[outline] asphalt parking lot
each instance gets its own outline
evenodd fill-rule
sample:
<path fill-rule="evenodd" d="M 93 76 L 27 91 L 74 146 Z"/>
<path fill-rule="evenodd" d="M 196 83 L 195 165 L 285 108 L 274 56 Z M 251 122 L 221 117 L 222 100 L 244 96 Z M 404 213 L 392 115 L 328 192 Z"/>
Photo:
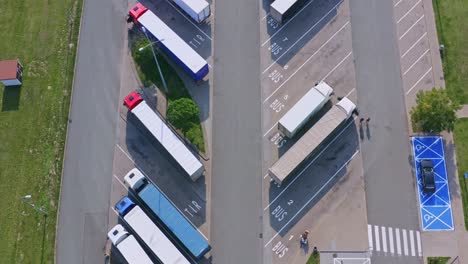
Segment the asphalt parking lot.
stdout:
<path fill-rule="evenodd" d="M 268 169 L 299 137 L 288 139 L 280 135 L 277 128 L 277 122 L 305 93 L 319 81 L 324 80 L 334 89 L 335 94 L 326 108 L 337 102 L 337 98 L 346 96 L 353 102 L 357 102 L 349 14 L 349 1 L 338 1 L 312 0 L 300 9 L 292 18 L 281 25 L 277 24 L 268 14 L 268 0 L 262 3 L 264 8 L 260 14 L 261 32 L 261 73 L 263 114 L 262 119 L 263 125 L 263 174 L 264 232 L 264 262 L 269 263 L 302 263 L 309 250 L 299 247 L 299 235 L 306 229 L 310 229 L 314 238 L 310 240 L 322 250 L 363 250 L 367 249 L 366 234 L 366 218 L 365 205 L 359 209 L 360 216 L 336 229 L 344 231 L 355 230 L 354 246 L 343 238 L 336 239 L 333 233 L 323 234 L 313 228 L 320 226 L 325 229 L 326 224 L 319 222 L 320 213 L 325 220 L 326 210 L 321 208 L 334 202 L 326 197 L 332 192 L 341 193 L 337 189 L 347 181 L 356 181 L 363 195 L 362 168 L 360 161 L 360 142 L 365 136 L 365 131 L 351 118 L 345 126 L 338 130 L 332 138 L 316 156 L 308 160 L 298 173 L 281 186 L 274 183 L 266 173 Z M 362 194 L 357 200 L 365 204 L 365 198 Z M 317 115 L 325 114 L 325 110 Z"/>

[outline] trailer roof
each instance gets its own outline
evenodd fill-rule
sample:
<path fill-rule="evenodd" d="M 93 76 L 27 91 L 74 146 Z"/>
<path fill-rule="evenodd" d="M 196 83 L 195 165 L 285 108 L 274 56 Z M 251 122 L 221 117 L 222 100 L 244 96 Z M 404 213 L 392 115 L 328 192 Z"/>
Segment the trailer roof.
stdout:
<path fill-rule="evenodd" d="M 328 100 L 333 90 L 329 85 L 324 82 L 320 82 L 317 86 L 310 89 L 289 111 L 280 119 L 279 123 L 286 129 L 291 132 L 295 131 L 302 122 L 313 112 L 321 105 L 323 105 L 323 102 Z"/>
<path fill-rule="evenodd" d="M 205 9 L 209 4 L 207 1 L 203 0 L 179 0 L 183 2 L 188 6 L 190 6 L 191 9 L 197 13 L 199 13 Z"/>
<path fill-rule="evenodd" d="M 147 11 L 142 15 L 137 20 L 157 39 L 166 47 L 177 57 L 194 73 L 196 73 L 202 69 L 207 63 L 205 59 L 204 59 L 170 28 L 160 19 L 151 11 Z"/>
<path fill-rule="evenodd" d="M 3 60 L 5 61 L 0 61 L 0 80 L 5 80 L 16 79 L 17 77 L 17 72 L 18 60 Z"/>
<path fill-rule="evenodd" d="M 195 156 L 181 140 L 152 109 L 147 105 L 145 101 L 143 101 L 133 108 L 132 113 L 136 115 L 139 119 L 153 135 L 177 162 L 191 177 L 198 172 L 203 166 L 199 160 Z"/>
<path fill-rule="evenodd" d="M 273 8 L 281 14 L 284 15 L 284 14 L 294 3 L 298 1 L 299 0 L 275 0 L 271 5 L 272 9 Z"/>
<path fill-rule="evenodd" d="M 341 108 L 335 105 L 319 120 L 275 163 L 273 165 L 269 170 L 281 182 L 289 176 L 297 166 L 298 166 L 322 143 L 328 135 L 334 131 L 348 116 Z"/>

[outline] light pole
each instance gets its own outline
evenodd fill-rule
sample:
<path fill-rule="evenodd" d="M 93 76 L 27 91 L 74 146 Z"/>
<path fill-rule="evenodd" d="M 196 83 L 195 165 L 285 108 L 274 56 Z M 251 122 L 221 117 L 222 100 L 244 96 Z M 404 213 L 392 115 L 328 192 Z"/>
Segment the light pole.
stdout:
<path fill-rule="evenodd" d="M 167 86 L 162 72 L 158 61 L 152 45 L 159 42 L 163 41 L 164 40 L 160 40 L 156 42 L 151 42 L 147 34 L 146 29 L 145 27 L 142 27 L 142 31 L 144 32 L 146 38 L 150 43 L 144 47 L 140 48 L 139 51 L 141 51 L 148 46 L 151 46 L 152 53 L 158 69 L 162 82 L 164 88 L 167 95 L 168 91 Z"/>
<path fill-rule="evenodd" d="M 47 213 L 43 208 L 36 205 L 29 201 L 32 197 L 32 195 L 26 195 L 22 197 L 21 196 L 21 201 L 26 204 L 27 204 L 33 208 L 35 210 L 45 216 L 47 216 Z"/>

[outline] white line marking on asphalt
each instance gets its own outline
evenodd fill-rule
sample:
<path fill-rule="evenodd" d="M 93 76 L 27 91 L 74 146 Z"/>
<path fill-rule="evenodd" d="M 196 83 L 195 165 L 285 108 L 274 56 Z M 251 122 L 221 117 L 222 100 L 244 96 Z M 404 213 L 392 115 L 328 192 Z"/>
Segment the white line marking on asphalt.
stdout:
<path fill-rule="evenodd" d="M 418 252 L 418 256 L 421 257 L 422 257 L 422 250 L 421 243 L 420 232 L 418 231 L 416 231 L 417 242 Z"/>
<path fill-rule="evenodd" d="M 268 173 L 264 175 L 263 179 L 267 178 L 269 174 Z"/>
<path fill-rule="evenodd" d="M 167 0 L 165 1 L 169 4 L 180 14 L 194 26 L 211 41 L 212 41 L 212 38 L 208 35 L 202 30 L 189 18 L 177 8 L 170 2 L 172 1 Z"/>
<path fill-rule="evenodd" d="M 427 49 L 412 65 L 405 71 L 403 75 L 405 76 L 412 68 L 413 67 L 427 54 L 430 50 L 431 49 Z"/>
<path fill-rule="evenodd" d="M 314 2 L 314 0 L 312 0 L 308 3 L 302 8 L 290 19 L 284 24 L 273 34 L 265 41 L 262 43 L 261 47 L 262 47 L 270 40 L 279 32 L 287 25 L 292 21 L 293 21 L 295 17 L 301 13 L 305 8 Z"/>
<path fill-rule="evenodd" d="M 354 88 L 344 97 L 347 97 L 352 94 L 355 90 L 355 88 Z"/>
<path fill-rule="evenodd" d="M 290 49 L 292 48 L 313 29 L 324 19 L 340 4 L 343 2 L 341 1 L 336 5 L 329 11 L 319 20 L 311 27 L 299 38 L 285 51 L 276 59 L 261 73 L 264 74 L 274 65 L 286 54 L 287 54 Z"/>
<path fill-rule="evenodd" d="M 400 0 L 393 6 L 396 7 L 404 0 Z"/>
<path fill-rule="evenodd" d="M 277 126 L 278 122 L 274 122 L 276 123 L 262 136 L 264 137 L 274 128 Z"/>
<path fill-rule="evenodd" d="M 395 230 L 396 236 L 397 252 L 397 253 L 400 257 L 402 253 L 401 244 L 400 236 L 400 232 L 399 228 L 396 228 Z"/>
<path fill-rule="evenodd" d="M 408 250 L 407 235 L 407 231 L 404 229 L 402 229 L 403 239 L 403 245 L 404 253 L 407 257 L 408 255 Z"/>
<path fill-rule="evenodd" d="M 124 153 L 130 161 L 135 164 L 135 162 L 123 148 L 118 144 L 115 145 L 123 152 L 121 153 Z"/>
<path fill-rule="evenodd" d="M 353 52 L 349 52 L 334 68 L 324 77 L 323 78 L 322 80 L 324 80 L 339 67 L 352 53 Z"/>
<path fill-rule="evenodd" d="M 351 161 L 359 152 L 359 150 L 356 150 L 356 152 L 339 168 L 333 176 L 331 176 L 329 180 L 312 196 L 296 213 L 277 233 L 266 243 L 264 247 L 267 247 L 273 240 L 275 238 L 284 230 L 284 228 L 288 226 L 306 206 L 321 192 L 326 185 L 331 182 L 342 169 L 351 162 Z"/>
<path fill-rule="evenodd" d="M 393 228 L 391 227 L 388 228 L 389 235 L 390 249 L 390 253 L 393 254 L 394 254 L 394 247 L 393 232 Z"/>
<path fill-rule="evenodd" d="M 410 230 L 409 232 L 410 240 L 411 252 L 411 256 L 415 256 L 415 242 L 414 244 L 415 240 L 414 242 L 413 230 Z"/>
<path fill-rule="evenodd" d="M 349 24 L 349 21 L 348 21 L 337 31 L 323 44 L 319 48 L 319 49 L 314 52 L 301 66 L 276 89 L 271 95 L 266 98 L 263 102 L 264 103 L 272 97 L 279 89 L 295 75 L 298 71 L 314 57 L 322 48 L 326 45 L 341 31 Z"/>
<path fill-rule="evenodd" d="M 421 3 L 421 0 L 419 0 L 419 1 L 415 3 L 413 7 L 402 16 L 397 22 L 398 25 L 413 9 L 420 3 Z"/>
<path fill-rule="evenodd" d="M 432 67 L 430 67 L 426 73 L 424 73 L 420 79 L 406 92 L 406 95 L 408 95 L 415 87 L 432 69 Z"/>
<path fill-rule="evenodd" d="M 410 27 L 407 31 L 406 30 L 404 34 L 400 36 L 399 40 L 400 40 L 416 25 L 417 25 L 418 22 L 424 18 L 424 14 Z"/>
<path fill-rule="evenodd" d="M 110 208 L 111 208 L 114 213 L 118 216 L 119 216 L 118 212 L 114 209 L 115 208 L 111 206 Z"/>
<path fill-rule="evenodd" d="M 427 32 L 425 32 L 410 48 L 400 57 L 403 58 L 409 53 L 410 49 L 411 51 L 417 44 L 417 42 L 418 44 L 420 40 L 421 41 L 427 34 Z"/>
<path fill-rule="evenodd" d="M 386 232 L 386 228 L 383 226 L 381 226 L 382 238 L 382 248 L 384 253 L 388 252 L 387 251 L 387 247 Z"/>
<path fill-rule="evenodd" d="M 126 190 L 127 188 L 127 187 L 114 173 L 113 177 L 124 187 L 125 187 Z"/>
<path fill-rule="evenodd" d="M 369 247 L 369 251 L 372 251 L 373 249 L 373 241 L 372 230 L 372 226 L 368 224 L 368 237 Z"/>
<path fill-rule="evenodd" d="M 327 148 L 354 122 L 350 122 L 340 133 L 335 136 L 332 141 L 325 146 L 314 158 L 298 175 L 298 176 L 291 181 L 272 201 L 264 208 L 264 211 L 266 211 L 291 185 L 292 184 L 299 178 L 300 178 L 304 171 L 308 169 L 315 161 L 318 157 L 320 157 Z M 353 119 L 356 120 L 357 116 Z M 265 175 L 266 176 L 269 174 Z"/>
<path fill-rule="evenodd" d="M 375 225 L 374 228 L 375 241 L 376 245 L 376 251 L 380 251 L 380 244 L 379 229 L 377 225 Z"/>
<path fill-rule="evenodd" d="M 266 19 L 266 17 L 269 17 L 267 16 L 271 13 L 267 12 L 266 15 L 259 21 L 262 21 Z"/>

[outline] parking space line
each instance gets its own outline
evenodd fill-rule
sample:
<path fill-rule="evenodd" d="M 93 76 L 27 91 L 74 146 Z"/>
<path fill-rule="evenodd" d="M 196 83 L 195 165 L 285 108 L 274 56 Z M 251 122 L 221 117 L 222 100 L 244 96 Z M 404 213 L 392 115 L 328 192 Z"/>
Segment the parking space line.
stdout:
<path fill-rule="evenodd" d="M 127 186 L 114 174 L 113 176 L 121 185 L 127 189 Z"/>
<path fill-rule="evenodd" d="M 400 255 L 402 254 L 401 243 L 400 236 L 400 232 L 399 228 L 395 228 L 396 240 L 397 250 L 397 254 Z"/>
<path fill-rule="evenodd" d="M 418 44 L 420 40 L 421 41 L 427 34 L 427 32 L 425 32 L 410 48 L 400 57 L 403 58 L 409 53 L 410 49 L 411 51 L 417 44 L 417 42 Z"/>
<path fill-rule="evenodd" d="M 422 257 L 422 250 L 421 243 L 420 232 L 418 231 L 416 231 L 417 242 L 418 252 L 418 256 L 421 257 Z"/>
<path fill-rule="evenodd" d="M 374 228 L 375 237 L 376 247 L 376 251 L 380 251 L 380 244 L 379 229 L 377 225 L 375 225 Z"/>
<path fill-rule="evenodd" d="M 212 41 L 212 38 L 208 35 L 200 28 L 189 18 L 177 8 L 170 2 L 172 1 L 166 0 L 166 2 L 170 5 L 180 14 L 188 21 L 194 26 L 211 41 Z"/>
<path fill-rule="evenodd" d="M 381 226 L 382 238 L 382 248 L 384 253 L 388 252 L 387 251 L 387 247 L 386 232 L 386 228 L 383 226 Z"/>
<path fill-rule="evenodd" d="M 119 216 L 118 212 L 113 208 L 115 207 L 110 206 L 110 207 L 114 213 L 118 216 Z"/>
<path fill-rule="evenodd" d="M 372 226 L 368 224 L 368 237 L 369 247 L 369 251 L 372 251 L 373 249 L 373 241 L 372 230 Z"/>
<path fill-rule="evenodd" d="M 408 95 L 415 87 L 432 69 L 432 67 L 430 67 L 426 73 L 424 73 L 420 79 L 406 92 L 406 95 Z"/>
<path fill-rule="evenodd" d="M 415 243 L 413 234 L 413 230 L 410 230 L 409 232 L 410 240 L 411 252 L 411 256 L 415 256 Z"/>
<path fill-rule="evenodd" d="M 400 36 L 399 40 L 401 40 L 414 26 L 418 24 L 417 23 L 423 19 L 424 18 L 424 14 L 408 29 L 403 35 Z"/>
<path fill-rule="evenodd" d="M 419 0 L 419 1 L 415 3 L 413 7 L 402 16 L 397 22 L 398 25 L 412 10 L 417 6 L 417 5 L 421 3 L 421 0 Z"/>
<path fill-rule="evenodd" d="M 327 74 L 322 80 L 324 80 L 339 67 L 352 53 L 351 50 L 335 67 L 330 71 Z"/>
<path fill-rule="evenodd" d="M 316 0 L 312 0 L 303 7 L 290 19 L 284 24 L 273 34 L 265 41 L 261 44 L 261 48 L 262 47 L 269 41 L 279 32 L 287 25 L 292 21 L 293 21 L 295 17 L 301 13 L 304 9 L 315 1 Z"/>
<path fill-rule="evenodd" d="M 408 253 L 408 248 L 407 237 L 407 233 L 406 229 L 402 229 L 403 237 L 403 245 L 404 253 L 407 257 Z"/>
<path fill-rule="evenodd" d="M 259 21 L 262 21 L 266 19 L 266 17 L 269 17 L 267 16 L 271 13 L 267 12 L 266 15 Z"/>
<path fill-rule="evenodd" d="M 352 124 L 354 123 L 352 122 L 349 123 L 349 124 L 345 126 L 341 132 L 334 137 L 332 141 L 325 146 L 314 158 L 298 175 L 298 176 L 291 181 L 272 201 L 264 208 L 264 212 L 265 211 L 282 195 L 297 179 L 301 177 L 305 170 L 307 170 L 315 161 L 318 158 L 322 155 L 325 150 L 327 150 L 330 145 Z M 356 116 L 353 120 L 353 121 L 356 120 L 357 117 Z M 266 176 L 269 174 L 267 173 L 265 176 Z"/>
<path fill-rule="evenodd" d="M 404 0 L 400 0 L 393 6 L 396 7 Z"/>
<path fill-rule="evenodd" d="M 337 31 L 324 43 L 319 47 L 319 49 L 314 52 L 300 67 L 283 82 L 278 88 L 273 91 L 273 93 L 264 100 L 263 103 L 267 102 L 277 91 L 293 77 L 298 71 L 302 69 L 302 67 L 310 61 L 321 49 L 325 46 L 340 32 L 349 24 L 349 21 L 348 21 Z"/>
<path fill-rule="evenodd" d="M 405 76 L 414 66 L 415 65 L 431 50 L 429 49 L 427 49 L 412 65 L 404 72 L 403 76 Z"/>
<path fill-rule="evenodd" d="M 261 73 L 264 74 L 274 65 L 286 54 L 288 53 L 290 49 L 291 49 L 301 40 L 313 29 L 324 19 L 335 9 L 339 6 L 338 5 L 342 3 L 344 1 L 340 1 L 321 18 L 311 27 L 299 38 L 285 51 L 276 59 Z"/>
<path fill-rule="evenodd" d="M 356 150 L 356 152 L 340 167 L 320 189 L 299 209 L 296 213 L 280 230 L 266 243 L 264 247 L 267 247 L 273 240 L 275 238 L 287 227 L 308 204 L 326 187 L 336 176 L 343 168 L 349 164 L 352 160 L 359 152 L 359 150 Z"/>
<path fill-rule="evenodd" d="M 347 97 L 352 94 L 355 90 L 355 88 L 354 88 L 344 97 Z"/>
<path fill-rule="evenodd" d="M 268 136 L 268 134 L 272 129 L 276 127 L 278 122 L 274 122 L 276 123 L 263 135 L 264 138 L 267 134 Z"/>
<path fill-rule="evenodd" d="M 389 227 L 388 230 L 388 241 L 390 241 L 390 253 L 395 253 L 395 246 L 393 244 L 393 228 Z"/>

